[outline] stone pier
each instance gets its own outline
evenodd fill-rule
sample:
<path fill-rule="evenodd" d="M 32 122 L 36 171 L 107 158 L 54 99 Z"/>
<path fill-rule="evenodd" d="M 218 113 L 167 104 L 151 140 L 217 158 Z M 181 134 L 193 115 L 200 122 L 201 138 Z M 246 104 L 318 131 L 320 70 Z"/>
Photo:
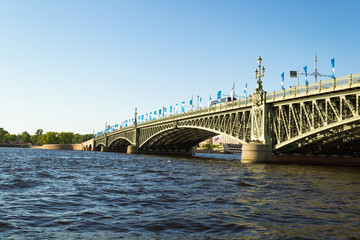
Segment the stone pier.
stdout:
<path fill-rule="evenodd" d="M 271 162 L 272 160 L 272 146 L 270 145 L 262 144 L 264 143 L 250 142 L 252 143 L 244 144 L 242 147 L 242 151 L 241 162 L 246 163 L 258 163 Z"/>

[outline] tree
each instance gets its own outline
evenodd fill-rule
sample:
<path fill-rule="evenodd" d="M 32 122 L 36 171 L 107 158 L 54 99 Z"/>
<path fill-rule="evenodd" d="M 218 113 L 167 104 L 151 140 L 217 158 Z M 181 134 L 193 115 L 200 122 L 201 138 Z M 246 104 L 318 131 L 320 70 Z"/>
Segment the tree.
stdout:
<path fill-rule="evenodd" d="M 32 135 L 30 139 L 30 142 L 34 145 L 40 145 L 38 142 L 38 140 L 39 136 L 35 135 Z"/>
<path fill-rule="evenodd" d="M 82 141 L 83 139 L 82 143 L 83 142 L 87 141 L 93 138 L 94 137 L 93 134 L 86 134 L 82 136 L 84 137 L 83 138 Z"/>
<path fill-rule="evenodd" d="M 37 144 L 35 145 L 42 145 L 47 144 L 46 135 L 42 134 L 44 135 L 41 135 L 37 136 Z"/>
<path fill-rule="evenodd" d="M 26 132 L 23 132 L 20 136 L 20 138 L 21 142 L 26 143 L 30 142 L 31 137 L 29 133 L 25 131 Z"/>
<path fill-rule="evenodd" d="M 38 129 L 35 134 L 35 135 L 40 136 L 38 135 L 43 135 L 43 130 L 42 129 Z"/>
<path fill-rule="evenodd" d="M 59 142 L 59 138 L 57 133 L 55 132 L 48 132 L 42 136 L 46 136 L 45 137 L 43 144 L 58 144 Z"/>
<path fill-rule="evenodd" d="M 14 134 L 6 133 L 4 136 L 5 140 L 3 141 L 6 143 L 12 143 L 17 141 L 17 136 Z"/>
<path fill-rule="evenodd" d="M 15 143 L 13 142 L 24 143 L 30 142 L 34 145 L 55 144 L 59 143 L 64 144 L 81 143 L 85 141 L 89 140 L 93 138 L 93 134 L 84 134 L 86 135 L 75 134 L 71 132 L 62 132 L 58 134 L 57 132 L 50 132 L 44 133 L 42 129 L 38 129 L 35 133 L 35 135 L 31 135 L 26 131 L 21 134 L 16 135 L 8 133 L 7 131 L 0 127 L 0 143 Z"/>
<path fill-rule="evenodd" d="M 2 128 L 0 128 L 0 143 L 4 143 L 5 141 L 5 136 L 8 132 Z"/>
<path fill-rule="evenodd" d="M 73 143 L 74 133 L 70 132 L 61 132 L 61 134 L 60 132 L 58 136 L 59 138 L 59 143 L 62 144 L 69 144 Z"/>
<path fill-rule="evenodd" d="M 84 142 L 82 140 L 83 136 L 79 134 L 75 134 L 73 137 L 73 142 L 71 143 L 75 143 L 73 144 L 78 143 Z"/>

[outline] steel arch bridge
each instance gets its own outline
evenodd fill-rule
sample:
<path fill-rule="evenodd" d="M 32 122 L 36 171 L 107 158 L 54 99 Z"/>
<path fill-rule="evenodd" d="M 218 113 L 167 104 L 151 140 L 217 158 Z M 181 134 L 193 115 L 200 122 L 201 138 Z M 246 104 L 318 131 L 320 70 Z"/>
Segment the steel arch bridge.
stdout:
<path fill-rule="evenodd" d="M 130 145 L 138 152 L 163 152 L 188 153 L 197 144 L 211 137 L 221 134 L 232 138 L 242 144 L 257 142 L 270 145 L 273 153 L 278 154 L 289 153 L 324 155 L 343 155 L 360 156 L 360 118 L 359 114 L 360 92 L 360 74 L 356 74 L 303 86 L 266 93 L 262 92 L 248 98 L 220 104 L 162 118 L 139 124 L 135 122 L 133 126 L 122 128 L 94 139 L 94 145 L 91 149 L 126 152 Z"/>

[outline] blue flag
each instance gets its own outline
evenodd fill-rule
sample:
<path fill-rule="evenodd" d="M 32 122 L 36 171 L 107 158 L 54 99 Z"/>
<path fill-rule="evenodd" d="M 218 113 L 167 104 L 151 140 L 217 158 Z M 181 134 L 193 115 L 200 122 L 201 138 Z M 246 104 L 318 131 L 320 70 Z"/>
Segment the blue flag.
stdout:
<path fill-rule="evenodd" d="M 308 85 L 307 74 L 307 65 L 303 68 L 305 72 L 305 85 Z"/>
<path fill-rule="evenodd" d="M 247 97 L 247 83 L 246 83 L 244 91 L 245 96 Z"/>
<path fill-rule="evenodd" d="M 185 105 L 184 107 L 185 103 L 186 102 L 182 102 L 181 111 L 181 112 L 185 112 Z"/>
<path fill-rule="evenodd" d="M 281 75 L 282 79 L 281 84 L 282 89 L 284 89 L 284 71 Z"/>
<path fill-rule="evenodd" d="M 190 100 L 190 106 L 194 105 L 193 104 L 193 100 Z"/>
<path fill-rule="evenodd" d="M 332 71 L 333 71 L 332 75 L 332 79 L 336 78 L 335 77 L 335 70 L 334 66 L 335 62 L 334 63 L 334 58 L 329 61 L 331 61 Z"/>
<path fill-rule="evenodd" d="M 221 99 L 221 91 L 218 91 L 217 95 L 217 99 Z"/>

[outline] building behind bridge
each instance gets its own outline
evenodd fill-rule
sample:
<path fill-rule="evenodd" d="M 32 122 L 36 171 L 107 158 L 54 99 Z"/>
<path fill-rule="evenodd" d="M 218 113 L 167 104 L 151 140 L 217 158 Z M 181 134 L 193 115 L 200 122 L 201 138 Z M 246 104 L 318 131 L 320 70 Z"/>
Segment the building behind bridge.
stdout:
<path fill-rule="evenodd" d="M 204 141 L 199 144 L 201 150 L 205 145 L 217 145 L 219 146 L 218 149 L 219 152 L 229 153 L 233 153 L 237 154 L 241 153 L 241 147 L 242 145 L 237 141 L 231 138 L 224 135 L 217 135 L 217 136 L 210 138 Z"/>

